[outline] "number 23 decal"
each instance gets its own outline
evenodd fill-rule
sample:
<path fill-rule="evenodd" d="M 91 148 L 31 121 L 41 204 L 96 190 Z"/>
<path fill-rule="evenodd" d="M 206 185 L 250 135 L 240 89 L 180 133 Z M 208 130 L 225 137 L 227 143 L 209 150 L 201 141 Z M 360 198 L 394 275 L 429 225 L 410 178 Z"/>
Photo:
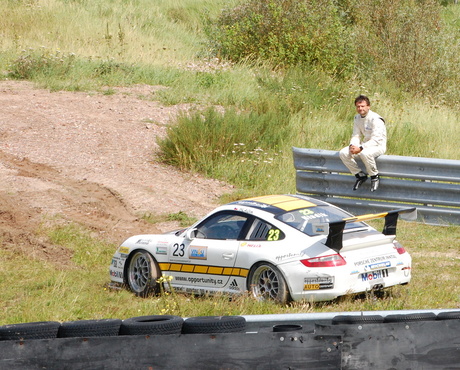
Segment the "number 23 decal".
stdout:
<path fill-rule="evenodd" d="M 268 232 L 267 241 L 275 241 L 279 240 L 280 234 L 280 230 L 278 229 L 270 229 Z"/>
<path fill-rule="evenodd" d="M 184 257 L 185 253 L 185 245 L 183 244 L 178 245 L 177 243 L 173 245 L 173 256 L 180 257 Z"/>

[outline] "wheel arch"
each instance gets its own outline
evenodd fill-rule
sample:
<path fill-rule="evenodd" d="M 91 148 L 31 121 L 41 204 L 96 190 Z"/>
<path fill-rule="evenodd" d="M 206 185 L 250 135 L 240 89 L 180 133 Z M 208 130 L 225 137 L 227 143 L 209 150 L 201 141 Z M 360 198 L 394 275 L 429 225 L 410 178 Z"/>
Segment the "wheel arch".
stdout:
<path fill-rule="evenodd" d="M 255 269 L 261 265 L 266 264 L 267 264 L 276 268 L 281 274 L 286 284 L 288 290 L 288 294 L 291 301 L 292 299 L 292 289 L 290 283 L 291 282 L 287 279 L 286 275 L 283 270 L 279 266 L 272 262 L 267 260 L 259 260 L 255 262 L 254 262 L 249 269 L 248 274 L 246 278 L 246 287 L 247 291 L 250 291 L 250 278 L 252 273 Z"/>
<path fill-rule="evenodd" d="M 124 265 L 123 272 L 123 284 L 128 285 L 128 271 L 130 262 L 135 254 L 138 252 L 144 252 L 148 253 L 151 257 L 155 265 L 159 272 L 160 278 L 163 274 L 163 273 L 157 260 L 151 252 L 145 249 L 141 248 L 137 248 L 133 250 L 129 252 L 129 254 Z"/>

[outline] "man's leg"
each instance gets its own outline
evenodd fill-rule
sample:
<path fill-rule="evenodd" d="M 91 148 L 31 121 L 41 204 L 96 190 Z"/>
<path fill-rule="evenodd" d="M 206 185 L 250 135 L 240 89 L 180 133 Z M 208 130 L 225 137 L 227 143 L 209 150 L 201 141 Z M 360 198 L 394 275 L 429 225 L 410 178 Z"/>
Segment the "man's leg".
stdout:
<path fill-rule="evenodd" d="M 367 179 L 368 178 L 366 174 L 364 174 L 354 158 L 354 157 L 349 151 L 349 147 L 344 147 L 339 153 L 339 155 L 342 161 L 352 174 L 354 174 L 356 178 L 356 181 L 353 187 L 353 190 L 357 190 Z"/>
<path fill-rule="evenodd" d="M 380 179 L 379 174 L 376 163 L 376 158 L 384 153 L 384 150 L 378 147 L 373 147 L 369 148 L 365 148 L 362 152 L 358 154 L 363 162 L 369 175 L 371 176 L 371 190 L 372 192 L 377 190 L 379 186 Z"/>
<path fill-rule="evenodd" d="M 361 172 L 361 168 L 358 165 L 353 155 L 351 155 L 349 151 L 349 147 L 346 147 L 341 150 L 340 150 L 339 154 L 340 158 L 344 164 L 349 170 L 354 175 L 360 172 Z"/>

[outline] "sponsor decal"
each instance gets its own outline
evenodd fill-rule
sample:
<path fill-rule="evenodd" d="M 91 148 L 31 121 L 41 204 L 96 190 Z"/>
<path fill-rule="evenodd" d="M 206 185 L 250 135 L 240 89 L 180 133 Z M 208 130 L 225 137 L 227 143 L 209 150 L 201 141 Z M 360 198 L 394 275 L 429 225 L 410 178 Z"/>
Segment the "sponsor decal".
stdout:
<path fill-rule="evenodd" d="M 372 272 L 367 273 L 363 273 L 360 275 L 363 282 L 364 281 L 371 281 L 388 277 L 389 274 L 387 269 L 383 269 L 385 270 L 380 270 Z"/>
<path fill-rule="evenodd" d="M 252 209 L 245 207 L 234 207 L 234 210 L 237 211 L 238 211 L 250 214 L 252 215 L 254 213 Z"/>
<path fill-rule="evenodd" d="M 258 248 L 262 247 L 262 245 L 257 243 L 253 243 L 244 242 L 240 243 L 240 246 L 243 247 L 254 248 Z"/>
<path fill-rule="evenodd" d="M 167 247 L 163 247 L 157 246 L 156 248 L 156 252 L 154 252 L 158 255 L 167 255 Z"/>
<path fill-rule="evenodd" d="M 236 280 L 237 279 L 232 279 L 234 280 L 230 283 L 229 288 L 230 290 L 234 290 L 238 291 L 240 290 L 238 286 L 238 284 Z"/>
<path fill-rule="evenodd" d="M 117 268 L 123 267 L 124 263 L 125 262 L 120 259 L 115 257 L 113 258 L 112 259 L 112 266 L 116 268 L 119 267 Z"/>
<path fill-rule="evenodd" d="M 222 279 L 218 279 L 203 277 L 193 277 L 177 276 L 173 278 L 179 282 L 187 282 L 193 284 L 203 284 L 216 285 L 220 285 L 224 284 Z"/>
<path fill-rule="evenodd" d="M 383 269 L 389 267 L 391 267 L 391 262 L 389 261 L 384 261 L 386 262 L 382 262 L 368 265 L 367 267 L 371 270 Z"/>
<path fill-rule="evenodd" d="M 152 241 L 149 239 L 139 239 L 136 243 L 136 244 L 147 245 Z"/>
<path fill-rule="evenodd" d="M 291 258 L 298 257 L 302 255 L 301 253 L 288 253 L 283 255 L 277 256 L 274 258 L 279 262 L 283 260 Z"/>
<path fill-rule="evenodd" d="M 110 276 L 114 277 L 115 278 L 123 279 L 123 272 L 121 271 L 115 271 L 111 269 L 110 270 Z"/>
<path fill-rule="evenodd" d="M 262 208 L 266 208 L 270 207 L 269 205 L 262 203 L 255 202 L 251 201 L 239 201 L 238 204 L 245 205 L 253 207 Z"/>
<path fill-rule="evenodd" d="M 194 246 L 189 248 L 189 258 L 192 259 L 196 259 L 207 260 L 207 247 L 196 247 Z"/>
<path fill-rule="evenodd" d="M 304 215 L 303 214 L 302 219 L 306 220 L 310 220 L 323 217 L 328 217 L 328 215 L 324 213 L 319 212 L 317 213 L 316 213 L 308 215 Z"/>
<path fill-rule="evenodd" d="M 129 249 L 130 251 L 129 247 L 120 247 L 119 249 L 119 253 L 124 254 L 129 254 Z"/>
<path fill-rule="evenodd" d="M 354 265 L 357 266 L 371 265 L 371 264 L 379 262 L 385 262 L 386 260 L 395 259 L 397 258 L 396 255 L 384 255 L 382 256 L 372 257 L 359 261 L 355 262 Z"/>
<path fill-rule="evenodd" d="M 304 279 L 304 286 L 303 291 L 310 290 L 332 289 L 334 286 L 334 278 L 331 276 L 327 276 L 323 277 L 305 278 Z"/>

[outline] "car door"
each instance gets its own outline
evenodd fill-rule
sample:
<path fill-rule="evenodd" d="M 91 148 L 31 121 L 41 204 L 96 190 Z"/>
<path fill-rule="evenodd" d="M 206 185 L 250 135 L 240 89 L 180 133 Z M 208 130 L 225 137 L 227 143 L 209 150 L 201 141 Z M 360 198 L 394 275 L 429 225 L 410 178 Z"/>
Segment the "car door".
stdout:
<path fill-rule="evenodd" d="M 248 215 L 235 211 L 223 211 L 212 215 L 198 224 L 194 233 L 194 237 L 191 241 L 184 237 L 182 241 L 176 243 L 170 248 L 169 261 L 169 275 L 173 275 L 173 285 L 202 293 L 202 290 L 216 290 L 225 286 L 230 278 L 238 274 L 239 269 L 234 269 L 238 251 L 239 239 L 244 232 L 248 219 Z"/>

